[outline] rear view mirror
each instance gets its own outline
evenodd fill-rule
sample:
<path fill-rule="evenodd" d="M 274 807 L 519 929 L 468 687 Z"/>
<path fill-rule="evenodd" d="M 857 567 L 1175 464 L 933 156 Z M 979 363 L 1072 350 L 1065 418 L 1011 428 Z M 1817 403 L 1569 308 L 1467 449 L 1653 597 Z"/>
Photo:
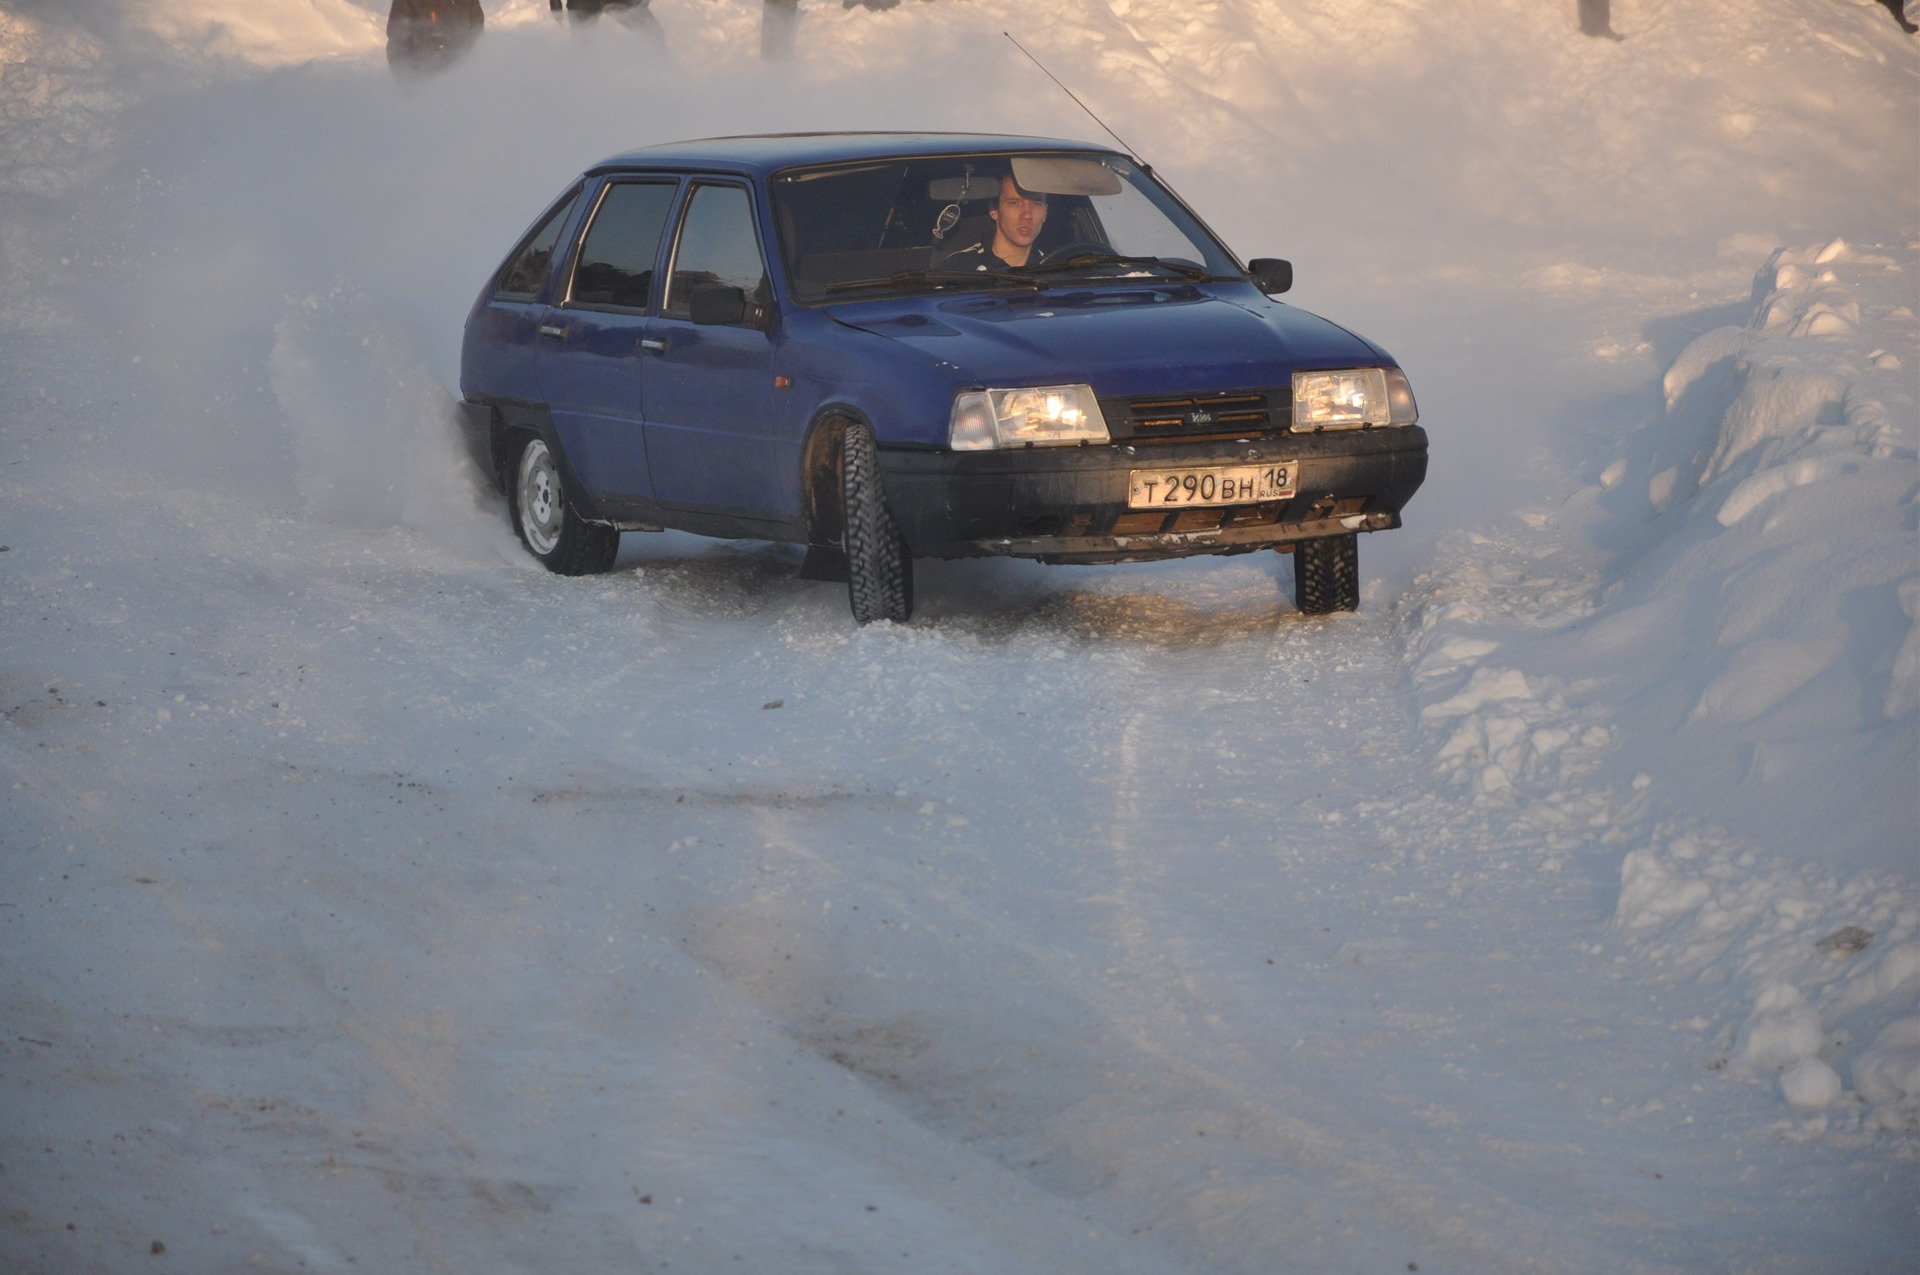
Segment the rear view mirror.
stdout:
<path fill-rule="evenodd" d="M 689 299 L 689 316 L 695 325 L 737 325 L 744 322 L 746 315 L 746 296 L 743 288 L 718 285 L 695 288 Z"/>
<path fill-rule="evenodd" d="M 1256 286 L 1265 294 L 1276 295 L 1289 291 L 1293 283 L 1293 268 L 1291 262 L 1283 259 L 1259 258 L 1248 261 L 1248 272 Z"/>
<path fill-rule="evenodd" d="M 998 198 L 999 179 L 981 174 L 969 174 L 963 177 L 946 177 L 933 179 L 928 184 L 929 200 L 940 203 L 956 203 L 964 201 Z"/>

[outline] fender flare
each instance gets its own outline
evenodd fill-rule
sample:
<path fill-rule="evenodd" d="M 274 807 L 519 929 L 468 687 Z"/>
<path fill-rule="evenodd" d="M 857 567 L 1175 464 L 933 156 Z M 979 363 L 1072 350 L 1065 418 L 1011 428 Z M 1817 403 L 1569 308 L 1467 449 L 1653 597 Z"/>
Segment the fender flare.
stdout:
<path fill-rule="evenodd" d="M 840 472 L 844 432 L 848 424 L 859 423 L 873 429 L 873 421 L 865 410 L 843 401 L 833 401 L 818 406 L 807 424 L 801 454 L 799 481 L 802 515 L 807 531 L 807 544 L 839 549 L 844 533 Z"/>
<path fill-rule="evenodd" d="M 518 448 L 513 445 L 514 436 L 530 434 L 545 442 L 554 459 L 571 504 L 584 521 L 613 527 L 616 522 L 605 514 L 572 467 L 555 429 L 550 409 L 545 404 L 524 400 L 492 399 L 482 404 L 490 411 L 489 448 L 494 479 L 498 490 L 505 496 L 513 480 L 512 470 Z"/>

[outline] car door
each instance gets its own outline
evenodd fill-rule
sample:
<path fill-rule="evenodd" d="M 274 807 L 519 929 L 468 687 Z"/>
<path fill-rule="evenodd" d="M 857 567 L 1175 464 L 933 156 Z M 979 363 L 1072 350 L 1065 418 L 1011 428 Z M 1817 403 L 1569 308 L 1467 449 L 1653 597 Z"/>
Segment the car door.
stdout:
<path fill-rule="evenodd" d="M 750 189 L 746 185 L 718 179 L 697 179 L 690 187 L 673 241 L 664 300 L 650 333 L 654 340 L 646 372 L 646 438 L 656 497 L 665 506 L 762 518 L 791 517 L 799 507 L 793 446 L 777 437 L 770 416 L 776 346 L 770 332 L 771 292 Z M 692 320 L 694 292 L 715 287 L 738 288 L 746 301 L 745 312 L 736 322 L 695 324 Z"/>
<path fill-rule="evenodd" d="M 668 177 L 623 177 L 608 181 L 596 195 L 565 290 L 539 320 L 536 365 L 538 378 L 563 455 L 580 484 L 601 508 L 614 515 L 641 512 L 654 498 L 643 422 L 645 406 L 643 357 L 659 251 L 678 189 L 678 180 Z"/>
<path fill-rule="evenodd" d="M 541 216 L 498 270 L 490 284 L 484 304 L 476 305 L 465 333 L 462 357 L 462 391 L 470 400 L 535 402 L 541 398 L 534 366 L 538 325 L 549 308 L 541 302 L 567 227 L 583 194 L 583 186 L 576 185 Z"/>

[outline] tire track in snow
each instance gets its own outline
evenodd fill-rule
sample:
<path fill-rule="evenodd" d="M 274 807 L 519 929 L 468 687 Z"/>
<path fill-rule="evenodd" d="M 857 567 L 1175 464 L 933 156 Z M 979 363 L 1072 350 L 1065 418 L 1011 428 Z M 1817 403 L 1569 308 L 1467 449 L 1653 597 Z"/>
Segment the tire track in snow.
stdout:
<path fill-rule="evenodd" d="M 1368 1251 L 1387 1263 L 1406 1254 L 1439 1255 L 1489 1271 L 1567 1270 L 1615 1259 L 1596 1249 L 1570 1260 L 1564 1225 L 1552 1217 L 1534 1218 L 1432 1164 L 1426 1173 L 1398 1170 L 1394 1136 L 1362 1106 L 1350 1106 L 1324 1088 L 1304 1089 L 1290 1068 L 1259 1056 L 1259 1032 L 1246 1033 L 1246 1019 L 1279 1009 L 1233 973 L 1248 964 L 1250 932 L 1209 925 L 1205 894 L 1180 889 L 1188 875 L 1225 883 L 1275 861 L 1241 846 L 1200 844 L 1207 824 L 1184 829 L 1157 812 L 1192 805 L 1165 800 L 1166 758 L 1207 753 L 1205 732 L 1167 731 L 1197 687 L 1151 676 L 1136 664 L 1118 682 L 1158 687 L 1158 699 L 1134 710 L 1123 729 L 1111 773 L 1089 772 L 1113 813 L 1088 846 L 1097 849 L 1114 964 L 1097 979 L 1080 977 L 1087 996 L 1127 1043 L 1155 1064 L 1121 1101 L 1090 1094 L 1077 1134 L 1122 1160 L 1117 1188 L 1161 1229 L 1182 1237 L 1213 1270 L 1272 1270 L 1244 1255 L 1287 1253 L 1294 1269 L 1318 1269 Z M 1293 748 L 1273 761 L 1277 791 L 1254 799 L 1276 814 L 1274 835 L 1282 841 L 1318 831 L 1282 811 L 1306 790 L 1353 778 L 1348 767 L 1375 768 L 1346 754 L 1340 743 L 1357 738 L 1414 747 L 1400 694 L 1399 656 L 1387 622 L 1370 616 L 1309 623 L 1285 614 L 1275 639 L 1233 651 L 1227 675 L 1274 712 Z M 1163 1163 L 1150 1152 L 1156 1127 L 1176 1137 L 1192 1125 L 1231 1130 L 1232 1154 L 1248 1174 L 1238 1183 L 1232 1170 L 1193 1174 L 1190 1159 Z M 1369 1217 L 1368 1237 L 1328 1242 L 1357 1211 Z M 1554 1257 L 1527 1258 L 1529 1234 L 1559 1247 Z M 1310 920 L 1305 909 L 1274 914 L 1276 928 Z M 1227 736 L 1234 743 L 1265 753 L 1276 740 Z M 1314 670 L 1320 687 L 1300 695 L 1299 670 Z M 1272 948 L 1302 956 L 1307 945 L 1295 941 Z M 1343 838 L 1365 839 L 1368 829 L 1353 828 Z M 1261 895 L 1257 874 L 1242 886 Z M 1381 950 L 1404 951 L 1390 938 Z"/>

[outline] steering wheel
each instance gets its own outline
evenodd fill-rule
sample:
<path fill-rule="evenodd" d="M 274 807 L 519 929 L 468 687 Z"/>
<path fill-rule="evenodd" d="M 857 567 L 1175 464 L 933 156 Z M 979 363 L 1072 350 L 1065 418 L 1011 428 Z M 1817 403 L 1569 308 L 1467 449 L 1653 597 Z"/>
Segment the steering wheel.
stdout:
<path fill-rule="evenodd" d="M 1096 254 L 1102 257 L 1109 257 L 1117 255 L 1111 245 L 1087 240 L 1079 240 L 1066 243 L 1047 252 L 1041 259 L 1039 264 L 1049 264 L 1070 260 L 1074 257 L 1083 254 Z"/>

